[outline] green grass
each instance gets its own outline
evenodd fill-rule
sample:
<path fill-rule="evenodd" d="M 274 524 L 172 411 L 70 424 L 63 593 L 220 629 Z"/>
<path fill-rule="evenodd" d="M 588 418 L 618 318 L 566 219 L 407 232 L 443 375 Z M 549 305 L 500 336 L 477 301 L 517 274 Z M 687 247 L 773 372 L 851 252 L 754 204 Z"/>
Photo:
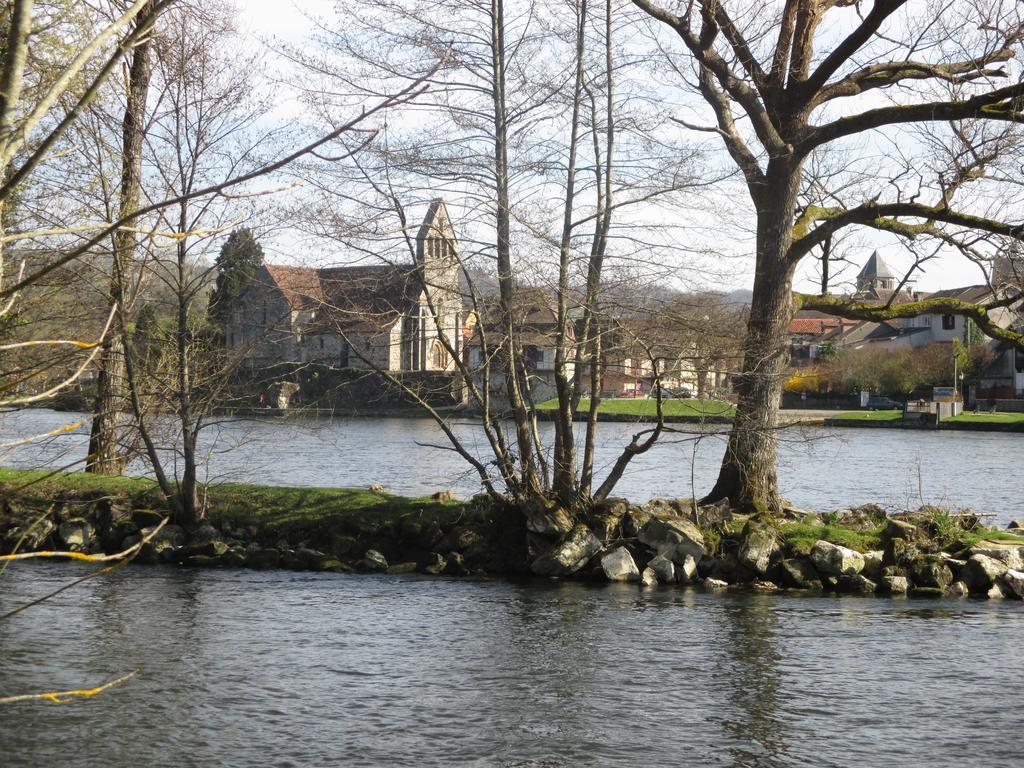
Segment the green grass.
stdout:
<path fill-rule="evenodd" d="M 368 531 L 409 518 L 428 525 L 433 520 L 454 520 L 468 513 L 470 503 L 463 501 L 439 502 L 426 498 L 410 498 L 357 488 L 301 488 L 226 483 L 210 485 L 206 490 L 210 521 L 217 525 L 227 524 L 237 527 L 254 527 L 267 537 L 280 536 L 293 541 L 331 531 Z M 59 495 L 76 494 L 93 498 L 104 496 L 124 499 L 137 508 L 165 509 L 166 505 L 155 482 L 144 478 L 102 476 L 83 473 L 56 473 L 36 470 L 25 471 L 0 468 L 0 491 L 47 500 Z"/>
<path fill-rule="evenodd" d="M 882 411 L 861 411 L 840 413 L 829 418 L 842 420 L 861 421 L 874 421 L 881 422 L 898 421 L 902 419 L 902 410 L 884 410 Z"/>
<path fill-rule="evenodd" d="M 943 423 L 954 422 L 984 424 L 1024 424 L 1024 413 L 980 413 L 966 412 L 957 416 L 945 419 L 943 419 Z"/>
<path fill-rule="evenodd" d="M 670 417 L 733 417 L 735 409 L 731 403 L 719 400 L 689 399 L 679 399 L 673 398 L 662 400 L 663 414 Z M 637 398 L 607 398 L 602 400 L 598 409 L 599 414 L 619 415 L 655 418 L 657 411 L 657 401 L 653 399 Z M 557 401 L 553 399 L 537 405 L 537 410 L 554 410 L 557 406 Z M 587 411 L 591 405 L 589 399 L 582 399 L 579 406 L 579 412 Z"/>
<path fill-rule="evenodd" d="M 834 525 L 825 524 L 818 521 L 797 521 L 784 523 L 780 527 L 780 533 L 784 541 L 790 545 L 795 553 L 808 555 L 816 541 L 823 540 L 861 552 L 866 552 L 880 549 L 882 545 L 880 536 L 885 527 L 884 523 L 868 531 L 861 531 Z"/>

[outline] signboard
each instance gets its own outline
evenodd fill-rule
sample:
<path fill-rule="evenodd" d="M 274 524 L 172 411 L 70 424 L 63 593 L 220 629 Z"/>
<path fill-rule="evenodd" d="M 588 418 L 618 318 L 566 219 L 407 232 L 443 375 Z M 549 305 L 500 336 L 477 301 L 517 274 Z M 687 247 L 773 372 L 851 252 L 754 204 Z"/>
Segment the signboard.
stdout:
<path fill-rule="evenodd" d="M 956 387 L 943 387 L 935 386 L 933 389 L 933 401 L 939 403 L 952 403 L 956 401 Z"/>

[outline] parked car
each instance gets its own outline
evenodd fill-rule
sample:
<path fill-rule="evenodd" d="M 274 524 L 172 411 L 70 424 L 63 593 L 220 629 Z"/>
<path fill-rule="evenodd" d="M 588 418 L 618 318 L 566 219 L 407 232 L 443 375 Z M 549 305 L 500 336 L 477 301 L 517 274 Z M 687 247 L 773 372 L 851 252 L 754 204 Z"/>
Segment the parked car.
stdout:
<path fill-rule="evenodd" d="M 680 387 L 676 388 L 665 388 L 665 396 L 673 398 L 685 399 L 694 397 L 692 391 L 686 387 Z"/>
<path fill-rule="evenodd" d="M 645 398 L 647 395 L 642 389 L 628 389 L 620 392 L 616 395 L 616 398 Z"/>
<path fill-rule="evenodd" d="M 902 404 L 889 398 L 880 396 L 869 396 L 866 407 L 869 410 L 890 410 L 903 408 Z"/>

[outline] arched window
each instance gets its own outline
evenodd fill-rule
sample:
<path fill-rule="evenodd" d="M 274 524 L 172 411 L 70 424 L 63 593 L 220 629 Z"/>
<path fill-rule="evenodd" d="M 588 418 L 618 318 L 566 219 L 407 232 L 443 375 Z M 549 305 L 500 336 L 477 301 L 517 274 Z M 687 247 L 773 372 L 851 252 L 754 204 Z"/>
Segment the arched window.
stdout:
<path fill-rule="evenodd" d="M 448 358 L 447 353 L 443 346 L 439 341 L 435 341 L 432 350 L 432 367 L 439 370 L 443 370 L 447 368 L 448 362 Z"/>

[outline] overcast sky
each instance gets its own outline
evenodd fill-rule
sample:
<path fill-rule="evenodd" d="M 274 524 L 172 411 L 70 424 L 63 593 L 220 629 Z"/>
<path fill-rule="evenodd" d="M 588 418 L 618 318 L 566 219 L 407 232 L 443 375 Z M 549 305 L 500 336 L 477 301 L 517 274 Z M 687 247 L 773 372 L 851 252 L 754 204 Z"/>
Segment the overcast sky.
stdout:
<path fill-rule="evenodd" d="M 337 0 L 236 0 L 240 13 L 240 28 L 252 35 L 257 45 L 259 40 L 299 43 L 310 34 L 311 26 L 308 16 L 330 17 Z M 840 280 L 851 281 L 875 247 L 898 275 L 912 264 L 913 260 L 907 250 L 894 240 L 874 233 L 865 232 L 854 239 L 857 243 L 850 248 L 850 257 L 854 264 L 845 268 L 840 274 Z M 984 279 L 977 267 L 956 254 L 950 254 L 929 263 L 927 272 L 916 277 L 916 287 L 927 291 L 979 283 Z M 814 290 L 816 279 L 813 262 L 805 261 L 798 275 L 796 288 L 804 290 Z M 751 286 L 753 261 L 752 256 L 746 268 L 735 270 L 733 282 L 718 287 L 728 289 Z"/>

